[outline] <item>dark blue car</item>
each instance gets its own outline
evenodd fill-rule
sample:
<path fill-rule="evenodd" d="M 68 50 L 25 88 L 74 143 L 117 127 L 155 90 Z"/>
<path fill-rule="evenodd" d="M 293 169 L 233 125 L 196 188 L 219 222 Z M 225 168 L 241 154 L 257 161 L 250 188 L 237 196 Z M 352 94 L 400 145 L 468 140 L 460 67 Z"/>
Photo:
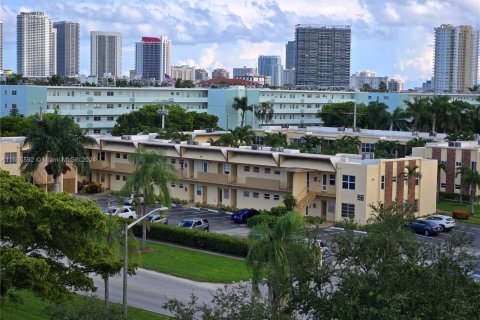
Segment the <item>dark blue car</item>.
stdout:
<path fill-rule="evenodd" d="M 241 209 L 232 214 L 231 219 L 236 223 L 246 223 L 248 219 L 256 215 L 260 214 L 261 213 L 257 210 L 253 209 Z"/>
<path fill-rule="evenodd" d="M 425 220 L 417 219 L 419 220 L 412 221 L 407 224 L 406 223 L 406 227 L 413 231 L 417 233 L 423 234 L 427 236 L 432 235 L 436 235 L 442 231 L 442 229 L 440 225 L 436 222 L 431 220 Z"/>

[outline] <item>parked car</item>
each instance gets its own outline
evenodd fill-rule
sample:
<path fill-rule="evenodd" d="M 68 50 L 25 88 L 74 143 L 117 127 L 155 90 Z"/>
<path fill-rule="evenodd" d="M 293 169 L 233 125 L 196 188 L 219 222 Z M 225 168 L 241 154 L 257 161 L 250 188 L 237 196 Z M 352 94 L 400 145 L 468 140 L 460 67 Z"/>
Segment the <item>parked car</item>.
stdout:
<path fill-rule="evenodd" d="M 131 194 L 131 195 L 124 197 L 124 204 L 127 205 L 133 205 L 137 200 L 137 196 L 135 194 Z M 144 204 L 144 198 L 142 195 L 140 198 L 141 204 Z"/>
<path fill-rule="evenodd" d="M 132 207 L 128 206 L 110 206 L 112 207 L 105 208 L 103 211 L 104 214 L 109 215 L 110 213 L 113 215 L 124 218 L 135 219 L 137 216 L 136 212 Z"/>
<path fill-rule="evenodd" d="M 186 218 L 181 221 L 177 226 L 189 229 L 194 229 L 206 231 L 208 232 L 209 230 L 209 223 L 207 219 L 197 218 Z"/>
<path fill-rule="evenodd" d="M 429 220 L 417 219 L 406 224 L 406 227 L 411 230 L 417 233 L 423 234 L 427 236 L 432 235 L 436 235 L 441 232 L 442 228 L 440 226 L 437 221 Z"/>
<path fill-rule="evenodd" d="M 426 220 L 436 221 L 440 226 L 442 229 L 442 231 L 449 231 L 455 227 L 455 221 L 452 217 L 444 215 L 435 214 L 426 218 Z"/>
<path fill-rule="evenodd" d="M 231 215 L 231 219 L 236 223 L 246 223 L 248 219 L 256 215 L 260 214 L 261 213 L 257 210 L 253 209 L 242 209 L 237 211 Z"/>
<path fill-rule="evenodd" d="M 148 221 L 154 223 L 164 224 L 168 224 L 168 218 L 162 215 L 158 214 L 151 214 L 145 219 Z"/>

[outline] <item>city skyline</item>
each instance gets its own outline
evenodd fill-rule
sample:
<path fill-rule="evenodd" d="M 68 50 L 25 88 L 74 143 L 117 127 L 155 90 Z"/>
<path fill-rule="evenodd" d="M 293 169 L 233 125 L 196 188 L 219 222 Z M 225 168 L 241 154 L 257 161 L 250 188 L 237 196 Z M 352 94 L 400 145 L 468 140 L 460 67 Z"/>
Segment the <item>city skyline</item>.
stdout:
<path fill-rule="evenodd" d="M 411 1 L 407 3 L 396 1 L 386 1 L 379 5 L 372 1 L 340 0 L 333 6 L 327 0 L 294 4 L 284 1 L 255 2 L 211 1 L 180 3 L 165 1 L 153 3 L 140 1 L 133 4 L 126 1 L 107 1 L 100 4 L 89 1 L 20 1 L 4 0 L 2 4 L 2 18 L 4 22 L 4 68 L 16 71 L 15 50 L 15 17 L 22 11 L 42 11 L 54 21 L 69 20 L 80 23 L 80 48 L 81 59 L 80 73 L 89 74 L 89 32 L 97 30 L 122 32 L 122 74 L 127 76 L 129 70 L 134 69 L 134 44 L 141 36 L 156 36 L 167 35 L 172 41 L 172 65 L 192 65 L 210 70 L 223 67 L 231 72 L 234 67 L 255 67 L 259 55 L 280 55 L 285 62 L 285 43 L 294 40 L 295 24 L 309 23 L 331 25 L 344 24 L 352 26 L 351 74 L 363 70 L 373 70 L 380 76 L 404 80 L 406 88 L 420 85 L 433 76 L 433 62 L 434 28 L 447 23 L 456 25 L 471 24 L 475 30 L 480 29 L 480 23 L 475 12 L 480 12 L 480 3 L 471 0 L 457 1 Z"/>

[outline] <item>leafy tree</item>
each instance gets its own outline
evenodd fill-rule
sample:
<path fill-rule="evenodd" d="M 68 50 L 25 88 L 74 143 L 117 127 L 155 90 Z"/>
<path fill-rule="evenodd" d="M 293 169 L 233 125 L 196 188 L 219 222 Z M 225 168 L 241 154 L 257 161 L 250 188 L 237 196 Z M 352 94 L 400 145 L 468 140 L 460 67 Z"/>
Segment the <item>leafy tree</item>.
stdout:
<path fill-rule="evenodd" d="M 462 181 L 463 181 L 463 177 L 467 169 L 468 171 L 469 169 L 470 168 L 464 166 L 456 168 L 455 173 L 455 177 L 460 176 Z M 460 190 L 460 203 L 463 203 L 463 190 Z M 463 183 L 462 184 L 463 186 Z"/>
<path fill-rule="evenodd" d="M 15 105 L 13 105 L 9 113 L 9 116 L 12 117 L 18 117 L 22 116 L 19 111 L 17 106 Z"/>
<path fill-rule="evenodd" d="M 463 179 L 464 183 L 468 185 L 470 189 L 471 195 L 471 210 L 472 214 L 475 214 L 474 208 L 474 204 L 476 199 L 476 191 L 480 186 L 480 175 L 477 170 L 471 170 L 470 168 L 466 167 L 463 170 Z"/>
<path fill-rule="evenodd" d="M 353 127 L 354 119 L 355 104 L 352 102 L 344 102 L 342 103 L 333 103 L 322 106 L 321 110 L 317 111 L 316 117 L 322 120 L 324 126 L 333 127 Z M 366 106 L 362 104 L 357 104 L 357 127 L 365 127 L 365 120 Z"/>
<path fill-rule="evenodd" d="M 277 132 L 279 133 L 266 133 L 264 141 L 265 146 L 276 147 L 285 147 L 288 145 L 287 140 L 287 135 L 281 132 Z"/>
<path fill-rule="evenodd" d="M 2 207 L 0 214 L 0 250 L 2 261 L 0 268 L 0 298 L 10 297 L 16 298 L 16 290 L 30 290 L 41 297 L 53 301 L 60 301 L 69 297 L 72 290 L 90 291 L 95 289 L 90 273 L 114 272 L 118 267 L 118 262 L 112 258 L 111 251 L 103 244 L 95 240 L 106 235 L 105 217 L 91 201 L 79 200 L 66 193 L 46 193 L 26 181 L 23 177 L 11 176 L 8 172 L 0 171 L 0 200 Z"/>
<path fill-rule="evenodd" d="M 234 134 L 233 134 L 231 130 L 230 132 L 224 134 L 220 136 L 220 138 L 216 141 L 210 141 L 211 144 L 216 146 L 233 147 L 238 147 L 238 142 Z"/>
<path fill-rule="evenodd" d="M 171 200 L 169 186 L 170 182 L 177 180 L 176 172 L 173 166 L 167 162 L 162 154 L 138 149 L 137 153 L 133 154 L 129 159 L 135 166 L 134 171 L 129 175 L 125 184 L 121 191 L 124 194 L 130 194 L 135 191 L 137 198 L 137 215 L 141 212 L 141 207 L 140 195 L 144 196 L 144 205 L 146 206 L 154 204 L 156 200 L 156 195 L 161 197 L 163 206 L 170 206 Z M 143 220 L 142 235 L 142 249 L 146 247 L 146 220 Z M 145 206 L 143 215 L 147 213 Z"/>
<path fill-rule="evenodd" d="M 287 211 L 293 211 L 294 209 L 297 205 L 297 201 L 295 197 L 291 194 L 288 194 L 284 196 L 284 198 L 283 202 Z"/>
<path fill-rule="evenodd" d="M 391 114 L 390 131 L 394 130 L 405 131 L 409 130 L 410 124 L 408 120 L 409 116 L 408 113 L 398 106 Z"/>
<path fill-rule="evenodd" d="M 0 117 L 0 136 L 5 137 L 26 136 L 32 129 L 35 123 L 35 119 L 34 116 L 23 117 L 15 116 L 6 116 L 4 117 Z"/>
<path fill-rule="evenodd" d="M 329 154 L 333 155 L 339 153 L 358 154 L 360 150 L 361 142 L 358 136 L 342 136 L 341 138 L 334 140 L 335 141 L 324 149 L 322 145 L 322 153 Z"/>
<path fill-rule="evenodd" d="M 78 169 L 79 173 L 84 174 L 89 170 L 89 162 L 85 161 L 88 155 L 83 146 L 94 144 L 94 139 L 85 135 L 72 118 L 62 116 L 56 112 L 51 116 L 41 121 L 35 122 L 31 132 L 27 134 L 25 141 L 30 147 L 26 157 L 36 161 L 23 162 L 21 166 L 26 172 L 32 172 L 37 169 L 43 158 L 47 158 L 48 164 L 45 168 L 47 174 L 52 175 L 54 180 L 54 192 L 60 192 L 59 177 L 72 169 L 67 164 L 72 163 Z M 74 162 L 68 160 L 74 159 Z"/>
<path fill-rule="evenodd" d="M 380 130 L 384 130 L 390 128 L 391 116 L 388 111 L 388 107 L 386 104 L 379 102 L 370 102 L 366 108 L 366 114 L 365 119 L 366 125 L 369 129 Z"/>
<path fill-rule="evenodd" d="M 290 273 L 291 267 L 289 263 L 289 257 L 291 250 L 296 247 L 296 242 L 300 239 L 304 239 L 301 235 L 304 230 L 304 220 L 297 213 L 289 213 L 280 217 L 272 229 L 264 224 L 256 225 L 251 231 L 249 235 L 251 242 L 248 254 L 246 259 L 247 265 L 253 272 L 252 283 L 252 289 L 255 295 L 259 295 L 259 284 L 264 275 L 266 276 L 267 282 L 269 304 L 276 310 L 281 309 L 283 303 L 293 279 Z"/>
<path fill-rule="evenodd" d="M 389 159 L 398 158 L 398 154 L 400 149 L 400 143 L 397 141 L 392 141 L 380 140 L 376 143 L 375 147 L 375 151 L 374 152 L 375 158 L 387 158 Z"/>
<path fill-rule="evenodd" d="M 480 92 L 480 86 L 479 84 L 475 84 L 473 87 L 469 87 L 468 90 L 472 93 Z"/>
<path fill-rule="evenodd" d="M 52 75 L 48 80 L 48 85 L 51 86 L 60 86 L 62 81 L 61 77 L 57 75 Z"/>
<path fill-rule="evenodd" d="M 365 92 L 369 92 L 373 91 L 372 87 L 367 83 L 364 83 L 360 89 L 360 91 Z"/>
<path fill-rule="evenodd" d="M 116 82 L 116 87 L 128 87 L 129 85 L 128 81 L 124 79 L 118 79 Z"/>
<path fill-rule="evenodd" d="M 405 102 L 406 106 L 405 110 L 406 114 L 413 118 L 413 131 L 419 131 L 425 119 L 429 117 L 428 109 L 428 99 L 424 98 L 414 97 L 413 101 L 406 100 Z"/>
<path fill-rule="evenodd" d="M 243 127 L 238 127 L 230 131 L 232 134 L 236 142 L 236 145 L 248 145 L 252 144 L 255 140 L 255 134 L 254 132 L 248 124 L 247 126 Z"/>
<path fill-rule="evenodd" d="M 241 127 L 245 126 L 244 125 L 244 123 L 245 113 L 248 111 L 252 111 L 253 109 L 253 107 L 248 105 L 248 99 L 245 95 L 245 97 L 240 97 L 242 98 L 236 97 L 234 98 L 234 102 L 232 106 L 235 111 L 241 110 Z"/>
<path fill-rule="evenodd" d="M 259 120 L 262 126 L 265 123 L 270 123 L 272 119 L 274 114 L 274 110 L 272 105 L 268 102 L 262 102 L 259 107 L 258 106 L 255 110 L 255 115 Z"/>
<path fill-rule="evenodd" d="M 387 92 L 388 90 L 388 88 L 385 82 L 381 81 L 379 84 L 378 89 L 379 92 Z"/>
<path fill-rule="evenodd" d="M 405 154 L 407 155 L 411 155 L 413 146 L 414 147 L 423 147 L 427 144 L 426 143 L 434 141 L 431 139 L 425 139 L 420 137 L 416 137 L 408 141 L 406 145 L 406 150 Z"/>
<path fill-rule="evenodd" d="M 303 136 L 302 139 L 302 152 L 311 153 L 317 153 L 318 148 L 318 144 L 319 146 L 321 142 L 319 138 L 315 136 Z"/>
<path fill-rule="evenodd" d="M 9 75 L 7 75 L 6 82 L 7 85 L 17 85 L 22 83 L 25 78 L 20 74 L 13 73 Z"/>
<path fill-rule="evenodd" d="M 447 142 L 448 141 L 468 141 L 475 140 L 474 134 L 472 132 L 468 132 L 460 131 L 455 133 L 449 134 L 446 137 Z"/>

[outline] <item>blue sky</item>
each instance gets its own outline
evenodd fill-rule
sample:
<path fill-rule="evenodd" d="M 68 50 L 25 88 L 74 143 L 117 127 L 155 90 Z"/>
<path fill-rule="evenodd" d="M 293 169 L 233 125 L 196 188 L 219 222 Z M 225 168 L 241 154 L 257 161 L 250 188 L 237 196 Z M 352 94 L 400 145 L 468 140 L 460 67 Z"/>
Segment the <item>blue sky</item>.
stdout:
<path fill-rule="evenodd" d="M 133 1 L 89 0 L 65 1 L 37 0 L 1 0 L 1 18 L 4 22 L 4 68 L 16 70 L 16 15 L 22 11 L 44 11 L 53 21 L 68 20 L 80 22 L 81 31 L 81 73 L 89 74 L 90 48 L 89 31 L 121 31 L 123 48 L 122 67 L 125 76 L 134 66 L 134 42 L 139 41 L 142 36 L 155 36 L 166 35 L 172 39 L 172 65 L 188 64 L 212 70 L 217 67 L 231 68 L 244 66 L 253 67 L 257 65 L 258 55 L 281 55 L 283 64 L 285 60 L 285 42 L 294 39 L 294 25 L 299 24 L 350 25 L 352 30 L 351 72 L 366 70 L 376 71 L 377 75 L 403 79 L 407 88 L 417 86 L 432 76 L 434 28 L 445 23 L 457 25 L 468 24 L 480 30 L 480 0 L 254 0 L 217 0 L 151 1 L 139 0 Z"/>

